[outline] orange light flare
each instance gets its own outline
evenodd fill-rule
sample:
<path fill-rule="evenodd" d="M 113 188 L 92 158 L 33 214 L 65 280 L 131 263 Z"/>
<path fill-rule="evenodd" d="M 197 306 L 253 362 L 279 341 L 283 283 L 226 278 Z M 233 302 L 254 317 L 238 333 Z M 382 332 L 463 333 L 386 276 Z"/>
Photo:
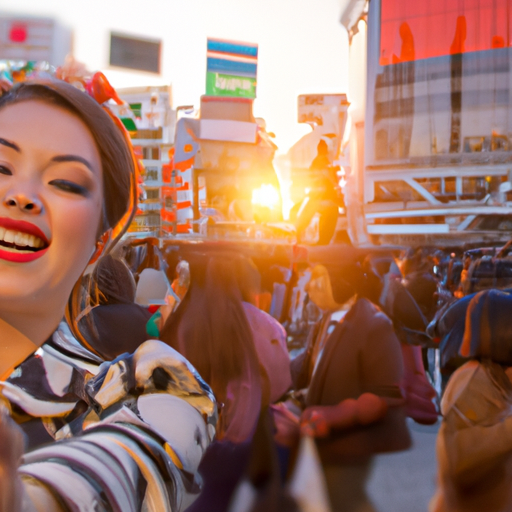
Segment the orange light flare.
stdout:
<path fill-rule="evenodd" d="M 339 187 L 343 190 L 347 183 L 345 170 L 342 166 L 336 173 L 339 181 L 338 182 Z"/>
<path fill-rule="evenodd" d="M 283 219 L 289 220 L 290 216 L 290 212 L 294 204 L 291 197 L 291 187 L 292 183 L 290 179 L 286 178 L 279 179 L 280 183 L 282 202 L 282 209 Z"/>
<path fill-rule="evenodd" d="M 291 197 L 291 187 L 292 183 L 291 176 L 291 167 L 290 162 L 286 156 L 287 155 L 279 155 L 274 158 L 274 166 L 280 187 L 281 201 L 283 220 L 289 220 L 290 212 L 293 206 L 293 203 Z"/>

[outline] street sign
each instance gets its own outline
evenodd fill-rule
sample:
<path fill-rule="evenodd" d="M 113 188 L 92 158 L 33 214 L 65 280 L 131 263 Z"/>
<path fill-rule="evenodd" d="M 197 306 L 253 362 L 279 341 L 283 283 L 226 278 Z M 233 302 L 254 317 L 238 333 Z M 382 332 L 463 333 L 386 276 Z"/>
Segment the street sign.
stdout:
<path fill-rule="evenodd" d="M 256 86 L 257 66 L 258 44 L 238 42 L 216 39 L 207 39 L 207 63 L 206 96 L 222 96 L 252 98 L 256 98 Z"/>

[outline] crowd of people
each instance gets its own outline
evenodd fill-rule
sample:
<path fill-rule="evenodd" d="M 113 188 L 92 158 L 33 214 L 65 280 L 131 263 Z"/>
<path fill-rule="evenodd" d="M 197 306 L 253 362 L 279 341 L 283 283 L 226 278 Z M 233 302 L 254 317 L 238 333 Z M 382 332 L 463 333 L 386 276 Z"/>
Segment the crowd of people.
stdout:
<path fill-rule="evenodd" d="M 45 77 L 2 88 L 0 107 L 0 511 L 261 511 L 374 511 L 365 488 L 376 454 L 410 449 L 412 443 L 406 418 L 425 424 L 441 423 L 438 440 L 439 484 L 431 511 L 509 511 L 512 507 L 512 439 L 507 436 L 512 423 L 512 324 L 508 313 L 512 300 L 507 290 L 483 290 L 461 298 L 442 280 L 440 260 L 419 250 L 400 258 L 356 251 L 348 257 L 334 247 L 311 249 L 303 269 L 256 265 L 250 256 L 225 248 L 198 246 L 184 254 L 175 250 L 163 257 L 156 244 L 122 239 L 136 206 L 136 166 L 128 139 L 114 117 L 93 96 L 64 81 Z M 272 291 L 290 282 L 291 273 L 308 275 L 304 307 L 308 335 L 305 346 L 291 354 Z M 444 383 L 441 397 L 424 365 L 427 348 L 440 350 Z M 296 483 L 301 463 L 310 471 L 307 481 L 316 483 L 304 493 Z"/>

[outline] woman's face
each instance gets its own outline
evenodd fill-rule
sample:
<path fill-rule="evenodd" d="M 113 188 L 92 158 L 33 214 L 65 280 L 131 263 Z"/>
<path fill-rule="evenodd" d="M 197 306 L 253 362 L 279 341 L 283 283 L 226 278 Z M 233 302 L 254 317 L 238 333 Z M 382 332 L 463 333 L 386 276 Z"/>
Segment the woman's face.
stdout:
<path fill-rule="evenodd" d="M 103 199 L 101 159 L 94 140 L 86 125 L 77 117 L 64 109 L 39 101 L 29 100 L 0 109 L 0 312 L 17 312 L 25 306 L 27 313 L 43 313 L 48 308 L 63 308 L 74 284 L 84 270 L 95 248 L 101 216 Z"/>

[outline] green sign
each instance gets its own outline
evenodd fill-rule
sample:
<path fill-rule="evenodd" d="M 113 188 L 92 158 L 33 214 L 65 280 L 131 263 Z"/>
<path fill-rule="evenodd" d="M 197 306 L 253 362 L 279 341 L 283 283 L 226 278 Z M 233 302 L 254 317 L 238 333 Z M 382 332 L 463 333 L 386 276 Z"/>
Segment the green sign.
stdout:
<path fill-rule="evenodd" d="M 256 85 L 258 54 L 258 45 L 254 43 L 248 43 L 208 38 L 207 43 L 207 69 L 206 92 L 207 96 L 222 96 L 246 98 L 256 98 Z"/>
<path fill-rule="evenodd" d="M 141 119 L 142 119 L 142 103 L 130 103 L 129 106 L 136 118 Z"/>
<path fill-rule="evenodd" d="M 213 72 L 207 72 L 206 89 L 206 94 L 210 96 L 228 96 L 233 97 L 256 98 L 256 78 L 236 76 Z"/>

